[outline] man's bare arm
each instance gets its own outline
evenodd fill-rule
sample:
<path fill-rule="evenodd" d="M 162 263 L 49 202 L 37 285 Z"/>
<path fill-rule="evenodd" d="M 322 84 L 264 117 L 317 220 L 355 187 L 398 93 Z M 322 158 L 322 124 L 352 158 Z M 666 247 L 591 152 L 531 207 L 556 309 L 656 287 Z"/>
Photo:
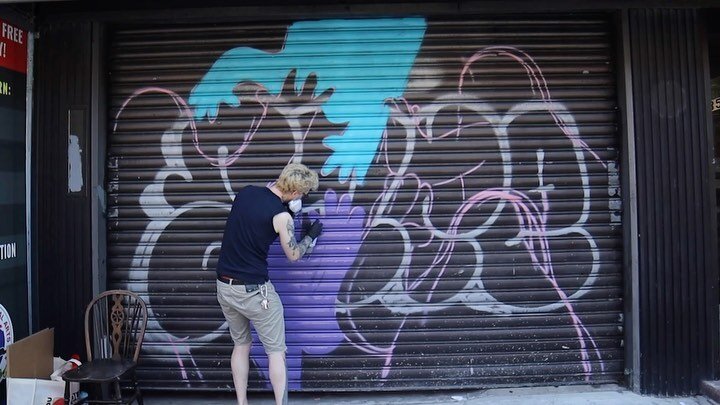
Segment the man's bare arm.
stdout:
<path fill-rule="evenodd" d="M 297 261 L 304 255 L 312 250 L 312 239 L 308 236 L 303 237 L 301 241 L 298 242 L 295 237 L 295 231 L 294 222 L 291 216 L 286 211 L 277 215 L 273 218 L 273 222 L 275 230 L 279 235 L 282 248 L 287 257 L 291 261 Z"/>

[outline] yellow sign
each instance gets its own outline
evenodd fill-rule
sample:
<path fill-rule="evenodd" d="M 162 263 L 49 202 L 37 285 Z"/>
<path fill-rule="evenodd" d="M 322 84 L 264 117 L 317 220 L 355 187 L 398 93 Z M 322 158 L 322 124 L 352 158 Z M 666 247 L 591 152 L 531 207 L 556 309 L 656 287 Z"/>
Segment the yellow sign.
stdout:
<path fill-rule="evenodd" d="M 10 84 L 6 82 L 2 81 L 0 81 L 0 95 L 4 95 L 8 96 L 12 94 L 12 92 Z"/>

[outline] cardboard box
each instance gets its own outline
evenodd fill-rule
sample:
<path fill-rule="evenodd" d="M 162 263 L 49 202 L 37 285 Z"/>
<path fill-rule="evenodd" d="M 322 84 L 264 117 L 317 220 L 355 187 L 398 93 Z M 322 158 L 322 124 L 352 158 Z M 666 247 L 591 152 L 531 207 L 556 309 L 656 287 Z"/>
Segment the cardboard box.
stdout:
<path fill-rule="evenodd" d="M 65 382 L 61 381 L 53 381 L 49 378 L 56 368 L 62 367 L 65 362 L 61 359 L 53 357 L 54 345 L 54 329 L 46 329 L 7 346 L 7 404 L 18 405 L 52 405 L 64 396 Z M 71 383 L 71 400 L 69 405 L 74 405 L 77 401 L 78 383 Z"/>

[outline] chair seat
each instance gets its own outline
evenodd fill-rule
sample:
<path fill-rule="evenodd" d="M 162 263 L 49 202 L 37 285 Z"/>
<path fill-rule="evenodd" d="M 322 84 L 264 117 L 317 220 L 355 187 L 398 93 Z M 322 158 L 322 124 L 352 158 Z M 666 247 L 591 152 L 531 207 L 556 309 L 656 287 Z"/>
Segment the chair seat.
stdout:
<path fill-rule="evenodd" d="M 71 382 L 100 382 L 118 380 L 123 376 L 136 367 L 136 363 L 134 361 L 127 359 L 113 360 L 115 359 L 98 359 L 83 364 L 78 368 L 65 372 L 62 376 L 63 380 Z"/>

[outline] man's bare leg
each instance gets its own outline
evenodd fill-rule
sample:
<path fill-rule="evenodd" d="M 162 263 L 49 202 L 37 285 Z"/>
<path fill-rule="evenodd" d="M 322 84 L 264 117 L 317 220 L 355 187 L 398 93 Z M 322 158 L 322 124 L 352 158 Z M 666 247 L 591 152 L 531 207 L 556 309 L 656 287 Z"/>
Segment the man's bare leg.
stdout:
<path fill-rule="evenodd" d="M 233 379 L 237 397 L 238 405 L 247 405 L 247 386 L 249 370 L 249 356 L 251 344 L 244 345 L 235 345 L 231 357 L 231 366 Z"/>
<path fill-rule="evenodd" d="M 287 370 L 285 352 L 274 352 L 268 353 L 270 381 L 272 385 L 275 397 L 276 405 L 287 405 L 288 401 L 288 391 Z"/>

